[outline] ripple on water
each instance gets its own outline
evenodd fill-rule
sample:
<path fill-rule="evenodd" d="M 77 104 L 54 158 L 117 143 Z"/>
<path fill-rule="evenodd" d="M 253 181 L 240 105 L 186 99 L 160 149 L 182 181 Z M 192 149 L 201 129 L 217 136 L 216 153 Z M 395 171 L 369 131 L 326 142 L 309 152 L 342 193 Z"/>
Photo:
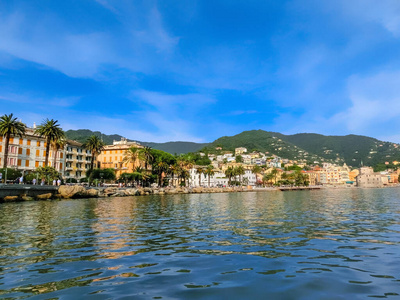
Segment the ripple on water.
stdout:
<path fill-rule="evenodd" d="M 139 299 L 214 298 L 244 299 L 265 297 L 294 299 L 325 298 L 340 299 L 389 298 L 400 294 L 397 262 L 400 258 L 400 225 L 398 219 L 400 192 L 396 189 L 357 190 L 274 193 L 209 194 L 73 200 L 56 202 L 8 203 L 0 204 L 0 297 L 17 299 L 36 295 L 48 298 L 79 298 L 83 297 L 106 298 L 130 297 Z"/>

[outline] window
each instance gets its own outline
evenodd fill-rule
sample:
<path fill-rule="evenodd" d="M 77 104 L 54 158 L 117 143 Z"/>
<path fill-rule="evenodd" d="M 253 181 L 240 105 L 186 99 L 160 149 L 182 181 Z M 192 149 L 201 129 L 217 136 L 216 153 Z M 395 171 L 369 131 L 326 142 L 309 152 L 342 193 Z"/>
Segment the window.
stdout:
<path fill-rule="evenodd" d="M 63 165 L 60 161 L 59 166 L 60 171 L 61 170 Z"/>
<path fill-rule="evenodd" d="M 37 141 L 37 147 L 40 147 L 40 141 Z"/>
<path fill-rule="evenodd" d="M 26 160 L 25 163 L 25 167 L 29 167 L 29 160 Z"/>
<path fill-rule="evenodd" d="M 14 141 L 14 138 L 12 137 L 10 137 L 9 142 L 11 145 Z"/>
<path fill-rule="evenodd" d="M 63 152 L 60 153 L 60 158 L 63 159 Z"/>
<path fill-rule="evenodd" d="M 21 166 L 22 162 L 21 159 L 18 159 L 17 161 L 17 165 L 20 166 Z"/>
<path fill-rule="evenodd" d="M 36 155 L 37 157 L 40 156 L 40 150 L 36 150 Z"/>
<path fill-rule="evenodd" d="M 27 145 L 31 145 L 31 140 L 28 139 L 27 141 Z"/>
<path fill-rule="evenodd" d="M 30 154 L 30 149 L 26 149 L 26 155 L 29 156 Z"/>
<path fill-rule="evenodd" d="M 22 156 L 22 150 L 24 149 L 20 148 L 18 150 L 18 154 L 21 154 Z"/>
<path fill-rule="evenodd" d="M 22 145 L 23 143 L 23 139 L 21 137 L 19 140 L 19 144 Z"/>
<path fill-rule="evenodd" d="M 35 161 L 35 166 L 36 168 L 39 167 L 39 162 L 37 161 Z"/>

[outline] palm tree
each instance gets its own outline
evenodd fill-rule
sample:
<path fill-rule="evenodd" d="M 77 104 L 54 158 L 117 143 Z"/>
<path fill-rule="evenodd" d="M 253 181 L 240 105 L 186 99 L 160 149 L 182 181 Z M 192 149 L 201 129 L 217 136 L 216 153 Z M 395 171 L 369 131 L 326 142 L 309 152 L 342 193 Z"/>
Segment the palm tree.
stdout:
<path fill-rule="evenodd" d="M 131 146 L 128 150 L 125 151 L 124 156 L 122 162 L 125 163 L 129 164 L 132 163 L 134 168 L 135 166 L 135 164 L 139 157 L 139 148 Z"/>
<path fill-rule="evenodd" d="M 60 127 L 57 120 L 53 120 L 45 119 L 41 125 L 39 125 L 35 132 L 37 134 L 41 137 L 45 137 L 46 139 L 46 151 L 45 162 L 45 166 L 48 166 L 48 160 L 49 156 L 50 144 L 54 141 L 61 139 L 65 139 L 65 135 L 63 130 Z"/>
<path fill-rule="evenodd" d="M 210 181 L 211 175 L 212 177 L 215 173 L 212 166 L 210 164 L 205 171 L 205 175 L 208 176 L 208 187 L 210 187 Z"/>
<path fill-rule="evenodd" d="M 205 175 L 205 169 L 204 171 L 203 167 L 200 166 L 196 168 L 196 171 L 199 175 L 199 186 L 201 186 L 201 176 L 204 172 Z"/>
<path fill-rule="evenodd" d="M 228 184 L 230 187 L 231 183 L 231 179 L 234 175 L 234 171 L 232 167 L 228 167 L 225 171 L 225 176 L 228 177 Z"/>
<path fill-rule="evenodd" d="M 25 134 L 26 126 L 26 125 L 19 121 L 17 121 L 17 118 L 14 118 L 12 113 L 9 115 L 3 115 L 0 119 L 0 135 L 5 138 L 4 156 L 3 169 L 7 169 L 8 156 L 9 146 L 9 142 L 11 135 L 16 136 L 14 135 L 18 135 L 22 138 L 23 134 Z"/>
<path fill-rule="evenodd" d="M 272 172 L 271 170 L 271 173 L 274 177 L 274 183 L 276 184 L 277 179 L 277 175 L 278 171 L 276 168 L 273 168 Z"/>
<path fill-rule="evenodd" d="M 63 137 L 62 139 L 59 139 L 52 142 L 52 144 L 54 151 L 54 156 L 53 165 L 54 169 L 56 165 L 57 155 L 58 151 L 64 147 L 66 143 L 66 141 Z"/>
<path fill-rule="evenodd" d="M 158 178 L 158 184 L 161 188 L 162 182 L 162 174 L 167 172 L 169 168 L 169 165 L 160 157 L 156 163 L 155 166 L 155 171 L 157 172 Z"/>
<path fill-rule="evenodd" d="M 83 145 L 83 149 L 84 148 L 87 150 L 91 151 L 92 156 L 91 157 L 91 162 L 90 169 L 93 170 L 94 163 L 95 159 L 96 156 L 101 153 L 101 152 L 104 148 L 105 144 L 104 143 L 98 136 L 94 135 L 93 135 L 89 137 Z"/>
<path fill-rule="evenodd" d="M 274 177 L 274 175 L 270 173 L 266 174 L 263 176 L 263 182 L 266 183 L 264 182 L 269 183 Z"/>
<path fill-rule="evenodd" d="M 173 175 L 172 176 L 172 185 L 174 185 L 174 175 L 178 173 L 178 166 L 175 164 L 171 165 L 169 167 L 169 174 Z"/>
<path fill-rule="evenodd" d="M 139 152 L 139 158 L 144 161 L 144 165 L 146 172 L 148 169 L 148 165 L 151 165 L 153 161 L 154 157 L 152 152 L 152 148 L 147 146 L 144 146 L 146 147 L 140 149 Z"/>
<path fill-rule="evenodd" d="M 239 175 L 239 181 L 241 184 L 242 180 L 242 175 L 246 174 L 245 173 L 245 168 L 244 170 L 243 166 L 239 165 L 241 166 L 239 166 L 234 169 L 235 171 L 235 175 Z"/>

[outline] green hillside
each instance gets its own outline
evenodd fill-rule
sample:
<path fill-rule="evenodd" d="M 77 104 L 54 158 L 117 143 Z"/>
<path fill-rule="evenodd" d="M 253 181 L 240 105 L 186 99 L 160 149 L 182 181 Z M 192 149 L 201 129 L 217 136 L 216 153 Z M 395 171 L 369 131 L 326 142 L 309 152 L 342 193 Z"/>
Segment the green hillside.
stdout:
<path fill-rule="evenodd" d="M 284 135 L 279 133 L 263 131 L 264 130 L 254 130 L 250 131 L 246 131 L 234 136 L 227 136 L 217 139 L 204 149 L 205 151 L 212 152 L 215 147 L 221 147 L 225 150 L 234 151 L 235 148 L 240 147 L 244 147 L 251 151 L 255 150 L 263 152 L 269 152 L 266 154 L 276 155 L 285 158 L 298 160 L 303 159 L 310 161 L 325 161 L 325 159 L 307 151 L 300 147 L 283 139 Z"/>
<path fill-rule="evenodd" d="M 338 136 L 326 136 L 318 134 L 308 133 L 303 133 L 292 135 L 286 135 L 279 133 L 260 130 L 255 130 L 251 131 L 246 131 L 234 136 L 227 136 L 217 139 L 203 150 L 212 151 L 215 147 L 220 146 L 224 149 L 233 151 L 236 147 L 246 147 L 248 151 L 257 150 L 277 155 L 283 158 L 294 159 L 305 159 L 308 161 L 332 161 L 338 164 L 347 163 L 349 166 L 358 167 L 362 164 L 367 165 L 374 166 L 380 163 L 389 162 L 396 160 L 400 161 L 400 148 L 398 144 L 380 141 L 374 138 L 356 135 Z"/>
<path fill-rule="evenodd" d="M 308 151 L 316 154 L 325 158 L 335 159 L 337 157 L 343 158 L 344 161 L 349 165 L 354 166 L 358 166 L 362 163 L 366 165 L 375 165 L 387 161 L 400 160 L 400 147 L 393 143 L 380 141 L 374 138 L 357 135 L 335 136 L 326 136 L 318 134 L 302 133 L 301 134 L 289 135 L 288 136 L 282 135 L 282 139 L 298 146 Z"/>
<path fill-rule="evenodd" d="M 400 161 L 400 145 L 392 143 L 380 141 L 374 138 L 356 135 L 338 136 L 326 136 L 318 134 L 308 133 L 303 133 L 291 135 L 286 135 L 279 133 L 260 130 L 253 130 L 243 132 L 233 136 L 225 136 L 220 138 L 209 144 L 204 144 L 188 142 L 169 142 L 165 143 L 139 142 L 140 144 L 168 152 L 172 154 L 179 154 L 191 152 L 204 151 L 211 153 L 215 153 L 215 148 L 219 146 L 226 150 L 234 151 L 236 147 L 245 147 L 250 151 L 257 150 L 272 155 L 276 155 L 284 158 L 296 160 L 306 160 L 309 162 L 334 162 L 338 164 L 347 163 L 349 166 L 358 167 L 362 164 L 373 166 L 387 161 L 390 162 L 396 160 Z M 66 132 L 67 138 L 84 143 L 88 137 L 93 134 L 101 137 L 106 144 L 111 144 L 115 140 L 120 140 L 122 136 L 117 134 L 111 135 L 105 135 L 98 131 L 94 132 L 86 129 L 80 130 L 69 130 Z"/>
<path fill-rule="evenodd" d="M 184 142 L 178 141 L 180 142 L 153 143 L 155 142 L 138 142 L 143 145 L 151 147 L 154 149 L 161 150 L 173 154 L 182 154 L 190 152 L 195 152 L 209 144 L 203 143 Z M 104 134 L 98 131 L 93 131 L 86 129 L 82 129 L 78 130 L 70 130 L 66 131 L 66 135 L 68 139 L 74 140 L 83 143 L 92 135 L 98 136 L 102 138 L 105 144 L 110 145 L 112 144 L 114 140 L 121 141 L 122 136 L 117 134 L 109 135 Z M 134 141 L 129 139 L 128 139 L 128 141 Z"/>
<path fill-rule="evenodd" d="M 111 135 L 107 135 L 102 133 L 98 131 L 93 131 L 86 129 L 81 129 L 77 130 L 69 130 L 65 132 L 67 138 L 73 140 L 83 143 L 92 135 L 97 135 L 95 136 L 101 137 L 105 144 L 112 144 L 114 140 L 121 140 L 121 136 L 117 134 Z"/>
<path fill-rule="evenodd" d="M 151 148 L 160 150 L 173 154 L 183 154 L 191 152 L 196 152 L 209 144 L 207 143 L 203 143 L 185 142 L 180 141 L 176 142 L 157 143 L 149 142 L 139 142 L 143 145 L 151 147 Z"/>

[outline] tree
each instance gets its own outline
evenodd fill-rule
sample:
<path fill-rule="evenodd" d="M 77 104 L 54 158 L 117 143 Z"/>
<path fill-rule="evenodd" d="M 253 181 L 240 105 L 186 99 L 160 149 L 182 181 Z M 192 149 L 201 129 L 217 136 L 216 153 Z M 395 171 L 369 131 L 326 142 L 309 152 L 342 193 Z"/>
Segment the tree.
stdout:
<path fill-rule="evenodd" d="M 38 167 L 36 170 L 37 173 L 39 178 L 43 179 L 49 184 L 54 180 L 61 178 L 60 174 L 55 168 L 48 166 L 44 166 L 46 167 Z"/>
<path fill-rule="evenodd" d="M 271 182 L 271 181 L 274 177 L 275 176 L 271 173 L 267 173 L 269 174 L 265 174 L 263 177 L 263 181 L 265 185 L 266 182 L 267 184 Z"/>
<path fill-rule="evenodd" d="M 125 151 L 123 159 L 123 163 L 127 163 L 128 164 L 132 163 L 134 168 L 135 166 L 135 164 L 139 157 L 139 148 L 131 146 L 128 150 Z"/>
<path fill-rule="evenodd" d="M 177 175 L 178 171 L 178 167 L 176 163 L 169 166 L 169 174 L 173 175 L 172 176 L 172 186 L 174 183 L 174 177 L 176 173 Z"/>
<path fill-rule="evenodd" d="M 93 170 L 94 164 L 95 159 L 97 155 L 101 153 L 101 152 L 104 148 L 105 144 L 104 143 L 98 136 L 94 135 L 93 135 L 89 137 L 83 145 L 83 147 L 87 150 L 91 151 L 91 159 L 90 170 Z"/>
<path fill-rule="evenodd" d="M 234 171 L 232 167 L 228 167 L 225 171 L 225 176 L 228 177 L 228 185 L 231 185 L 231 179 L 234 175 Z"/>
<path fill-rule="evenodd" d="M 278 171 L 276 168 L 272 168 L 274 169 L 271 171 L 272 176 L 273 174 L 274 180 L 275 185 L 277 181 L 277 177 Z"/>
<path fill-rule="evenodd" d="M 107 168 L 105 169 L 92 169 L 90 173 L 90 177 L 94 179 L 115 180 L 116 176 L 115 174 L 115 170 L 111 168 Z"/>
<path fill-rule="evenodd" d="M 239 177 L 239 181 L 241 184 L 242 180 L 242 175 L 246 174 L 245 173 L 245 168 L 244 170 L 243 166 L 239 165 L 241 166 L 236 167 L 234 170 L 235 176 L 238 175 Z"/>
<path fill-rule="evenodd" d="M 37 134 L 41 137 L 44 137 L 46 140 L 46 151 L 45 162 L 45 166 L 48 166 L 48 162 L 50 146 L 52 142 L 57 140 L 64 139 L 65 139 L 65 135 L 63 130 L 60 127 L 57 120 L 53 120 L 45 119 L 41 125 L 39 125 L 35 132 Z"/>
<path fill-rule="evenodd" d="M 238 155 L 235 157 L 236 163 L 242 163 L 243 161 L 243 157 L 240 155 Z"/>
<path fill-rule="evenodd" d="M 139 158 L 144 161 L 144 164 L 145 170 L 148 170 L 148 166 L 153 164 L 154 159 L 154 155 L 151 147 L 145 146 L 144 148 L 140 148 L 139 153 Z"/>
<path fill-rule="evenodd" d="M 252 173 L 255 174 L 259 173 L 263 170 L 262 169 L 260 166 L 256 165 L 255 164 L 252 168 Z"/>
<path fill-rule="evenodd" d="M 201 186 L 201 175 L 202 175 L 203 173 L 204 175 L 206 170 L 202 169 L 204 168 L 200 166 L 196 168 L 196 172 L 199 174 L 199 186 Z"/>
<path fill-rule="evenodd" d="M 9 141 L 11 137 L 11 135 L 15 136 L 18 135 L 21 137 L 25 134 L 26 126 L 26 125 L 21 122 L 16 119 L 18 118 L 13 117 L 13 113 L 9 115 L 3 115 L 0 119 L 0 135 L 5 138 L 4 157 L 3 167 L 6 171 L 7 167 L 8 159 L 9 145 Z"/>
<path fill-rule="evenodd" d="M 53 165 L 54 169 L 56 165 L 57 155 L 58 151 L 64 147 L 66 143 L 66 141 L 63 137 L 62 139 L 59 139 L 52 142 L 52 144 L 54 151 Z"/>
<path fill-rule="evenodd" d="M 208 187 L 210 187 L 210 183 L 211 175 L 212 177 L 215 173 L 212 166 L 210 164 L 205 171 L 205 175 L 208 176 Z"/>

